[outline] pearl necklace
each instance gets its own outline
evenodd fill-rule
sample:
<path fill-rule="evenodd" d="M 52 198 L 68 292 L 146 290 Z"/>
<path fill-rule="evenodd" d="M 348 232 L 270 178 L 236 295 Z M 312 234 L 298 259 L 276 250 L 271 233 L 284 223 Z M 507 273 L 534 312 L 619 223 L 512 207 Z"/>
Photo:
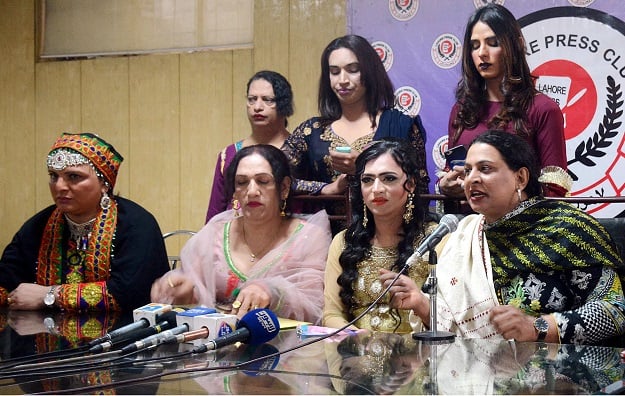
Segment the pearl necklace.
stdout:
<path fill-rule="evenodd" d="M 71 239 L 76 242 L 77 249 L 83 251 L 87 250 L 88 242 L 94 224 L 96 220 L 95 217 L 87 222 L 79 224 L 73 221 L 66 215 L 65 216 L 69 226 L 70 234 Z"/>

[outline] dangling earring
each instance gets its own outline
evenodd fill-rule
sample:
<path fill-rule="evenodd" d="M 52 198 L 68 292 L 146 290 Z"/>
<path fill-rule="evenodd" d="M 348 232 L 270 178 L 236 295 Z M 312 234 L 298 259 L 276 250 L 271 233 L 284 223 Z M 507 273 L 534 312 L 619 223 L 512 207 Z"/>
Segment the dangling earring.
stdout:
<path fill-rule="evenodd" d="M 100 202 L 100 207 L 103 209 L 101 210 L 106 210 L 110 208 L 111 204 L 111 199 L 108 195 L 106 191 L 104 192 L 103 193 Z"/>
<path fill-rule="evenodd" d="M 413 213 L 414 205 L 412 201 L 413 201 L 414 197 L 414 193 L 411 191 L 408 195 L 406 203 L 406 208 L 403 217 L 405 223 L 408 224 L 412 221 L 413 217 Z"/>
<path fill-rule="evenodd" d="M 283 217 L 287 216 L 286 215 L 285 210 L 287 203 L 285 198 L 284 200 L 282 200 L 280 216 Z"/>
<path fill-rule="evenodd" d="M 232 201 L 232 207 L 234 211 L 234 217 L 239 217 L 240 215 L 239 210 L 241 207 L 240 203 L 238 200 L 238 199 L 233 198 Z"/>
<path fill-rule="evenodd" d="M 366 205 L 363 205 L 363 207 L 364 209 L 362 222 L 363 228 L 366 228 L 368 223 L 367 210 L 367 209 Z"/>
<path fill-rule="evenodd" d="M 522 202 L 522 196 L 521 189 L 519 188 L 517 188 L 517 192 L 518 196 L 520 202 Z"/>

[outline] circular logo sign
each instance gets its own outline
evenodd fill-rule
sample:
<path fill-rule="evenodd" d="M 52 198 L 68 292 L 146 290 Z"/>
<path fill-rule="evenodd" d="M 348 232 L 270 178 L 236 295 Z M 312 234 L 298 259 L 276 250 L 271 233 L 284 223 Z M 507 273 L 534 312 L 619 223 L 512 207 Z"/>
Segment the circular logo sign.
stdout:
<path fill-rule="evenodd" d="M 416 14 L 418 10 L 419 6 L 419 0 L 389 0 L 388 3 L 390 13 L 396 20 L 401 21 L 407 21 L 413 18 Z"/>
<path fill-rule="evenodd" d="M 421 106 L 421 99 L 420 95 L 417 90 L 412 87 L 408 86 L 402 86 L 395 91 L 396 103 L 396 107 L 401 111 L 413 117 L 419 114 Z"/>
<path fill-rule="evenodd" d="M 625 23 L 599 10 L 574 7 L 560 7 L 541 10 L 519 19 L 526 42 L 528 60 L 532 73 L 538 77 L 536 84 L 538 90 L 548 95 L 557 102 L 564 115 L 568 171 L 574 181 L 571 195 L 598 197 L 623 195 L 625 188 L 625 136 L 622 126 L 625 121 L 625 108 L 623 99 L 625 86 Z M 596 217 L 613 217 L 624 211 L 623 205 L 615 204 L 578 205 Z"/>
<path fill-rule="evenodd" d="M 460 61 L 462 54 L 462 47 L 459 39 L 455 35 L 447 33 L 448 34 L 443 34 L 436 38 L 431 49 L 431 56 L 434 63 L 442 69 L 449 69 L 455 66 Z"/>
<path fill-rule="evenodd" d="M 381 41 L 376 41 L 371 44 L 375 51 L 376 51 L 382 62 L 387 73 L 391 68 L 393 64 L 394 57 L 393 55 L 393 51 L 389 44 L 385 42 Z"/>
<path fill-rule="evenodd" d="M 448 147 L 448 137 L 449 136 L 445 135 L 438 138 L 434 143 L 432 151 L 432 157 L 437 170 L 443 170 L 446 166 L 446 160 L 444 154 Z"/>
<path fill-rule="evenodd" d="M 593 0 L 568 0 L 570 4 L 574 5 L 572 6 L 582 7 L 586 7 L 593 3 L 595 1 Z"/>
<path fill-rule="evenodd" d="M 505 1 L 503 0 L 473 0 L 475 8 L 479 8 L 488 4 L 492 4 L 490 3 L 496 4 L 503 5 Z"/>

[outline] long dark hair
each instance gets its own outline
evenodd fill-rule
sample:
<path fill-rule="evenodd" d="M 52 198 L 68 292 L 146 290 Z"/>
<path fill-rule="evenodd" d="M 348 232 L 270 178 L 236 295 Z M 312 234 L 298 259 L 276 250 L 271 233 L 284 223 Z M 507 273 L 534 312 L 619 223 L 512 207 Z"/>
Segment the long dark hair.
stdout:
<path fill-rule="evenodd" d="M 246 93 L 249 94 L 249 88 L 252 82 L 258 80 L 264 80 L 270 83 L 273 89 L 276 101 L 276 108 L 277 114 L 285 118 L 285 126 L 288 126 L 288 122 L 287 118 L 294 114 L 294 105 L 292 88 L 288 80 L 284 76 L 277 72 L 268 70 L 262 70 L 255 73 L 248 81 L 246 88 Z"/>
<path fill-rule="evenodd" d="M 329 58 L 333 51 L 342 48 L 349 49 L 354 53 L 359 63 L 361 82 L 365 89 L 367 111 L 374 128 L 377 114 L 380 110 L 393 108 L 395 99 L 393 85 L 378 54 L 366 39 L 357 35 L 347 35 L 334 39 L 324 50 L 321 57 L 321 73 L 319 81 L 318 98 L 318 109 L 324 126 L 340 118 L 342 114 L 341 105 L 330 83 Z"/>
<path fill-rule="evenodd" d="M 500 87 L 504 97 L 501 108 L 497 114 L 487 121 L 487 127 L 495 129 L 505 129 L 509 122 L 513 122 L 515 133 L 527 137 L 533 133 L 526 124 L 526 116 L 528 109 L 537 93 L 535 86 L 535 77 L 531 75 L 530 69 L 525 56 L 525 43 L 519 23 L 510 11 L 501 5 L 490 3 L 476 10 L 469 19 L 465 29 L 462 60 L 462 77 L 457 86 L 455 95 L 458 106 L 458 112 L 456 118 L 451 122 L 455 132 L 452 144 L 456 143 L 464 129 L 472 129 L 476 127 L 480 119 L 485 115 L 487 100 L 485 81 L 478 71 L 472 59 L 471 37 L 473 28 L 477 22 L 482 22 L 492 29 L 502 50 L 501 58 L 504 74 Z"/>
<path fill-rule="evenodd" d="M 244 147 L 237 152 L 226 171 L 225 178 L 225 197 L 232 197 L 235 190 L 235 178 L 238 167 L 241 160 L 246 157 L 253 154 L 259 154 L 270 164 L 271 170 L 277 187 L 278 199 L 280 199 L 280 191 L 281 185 L 285 178 L 291 178 L 290 168 L 288 160 L 285 154 L 279 149 L 271 145 L 261 144 Z M 287 208 L 290 200 L 287 197 Z"/>
<path fill-rule="evenodd" d="M 527 194 L 528 198 L 537 197 L 542 197 L 542 186 L 538 179 L 540 175 L 540 166 L 535 152 L 525 139 L 508 132 L 499 130 L 488 130 L 477 137 L 472 141 L 471 146 L 477 143 L 488 144 L 497 150 L 508 167 L 513 171 L 517 171 L 524 167 L 528 169 L 529 173 L 529 178 L 528 183 L 524 190 Z"/>
<path fill-rule="evenodd" d="M 395 161 L 407 175 L 407 179 L 403 187 L 409 192 L 409 184 L 414 183 L 414 193 L 412 203 L 416 209 L 421 207 L 418 191 L 421 182 L 414 151 L 408 142 L 403 140 L 387 138 L 374 142 L 359 155 L 356 160 L 356 179 L 350 184 L 351 200 L 351 222 L 345 233 L 345 248 L 340 256 L 339 261 L 343 270 L 336 282 L 342 287 L 339 295 L 342 301 L 349 310 L 348 315 L 353 318 L 352 310 L 353 304 L 352 298 L 354 293 L 352 285 L 358 276 L 357 264 L 370 255 L 371 245 L 371 240 L 374 236 L 376 227 L 375 220 L 372 215 L 368 215 L 368 222 L 365 228 L 362 223 L 365 206 L 360 183 L 360 178 L 364 172 L 366 164 L 384 154 L 389 153 Z M 397 244 L 398 256 L 396 261 L 390 269 L 394 271 L 399 271 L 414 251 L 414 244 L 418 237 L 423 235 L 424 231 L 423 223 L 425 214 L 419 210 L 413 210 L 413 217 L 409 223 L 402 222 L 404 238 Z"/>

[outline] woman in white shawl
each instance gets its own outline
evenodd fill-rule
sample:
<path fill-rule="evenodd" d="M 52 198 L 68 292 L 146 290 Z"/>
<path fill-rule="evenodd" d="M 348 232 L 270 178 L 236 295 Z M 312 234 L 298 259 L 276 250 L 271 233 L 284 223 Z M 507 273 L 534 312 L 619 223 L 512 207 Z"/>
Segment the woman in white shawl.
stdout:
<path fill-rule="evenodd" d="M 256 145 L 243 148 L 236 155 L 227 171 L 227 194 L 233 198 L 232 209 L 216 216 L 188 241 L 181 252 L 181 268 L 171 271 L 155 282 L 152 288 L 152 301 L 179 304 L 199 304 L 224 310 L 242 316 L 249 311 L 258 308 L 269 308 L 281 317 L 317 323 L 321 320 L 323 301 L 323 273 L 331 236 L 329 221 L 325 211 L 309 216 L 292 217 L 285 214 L 291 181 L 287 159 L 279 149 L 269 145 Z"/>
<path fill-rule="evenodd" d="M 596 219 L 571 205 L 557 201 L 543 199 L 536 157 L 531 148 L 521 137 L 493 129 L 477 137 L 469 148 L 465 165 L 464 192 L 475 214 L 465 217 L 446 242 L 439 245 L 437 327 L 468 338 L 514 339 L 518 341 L 541 341 L 553 343 L 600 344 L 625 334 L 625 302 L 622 289 L 623 265 L 610 235 Z M 410 308 L 425 323 L 429 323 L 428 298 L 403 277 L 393 289 L 392 304 L 399 308 Z"/>

